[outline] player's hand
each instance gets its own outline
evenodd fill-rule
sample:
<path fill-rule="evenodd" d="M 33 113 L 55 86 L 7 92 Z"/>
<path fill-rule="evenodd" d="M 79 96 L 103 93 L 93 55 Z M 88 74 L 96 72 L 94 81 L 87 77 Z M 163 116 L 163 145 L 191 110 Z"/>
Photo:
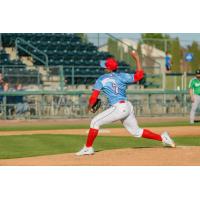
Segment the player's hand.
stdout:
<path fill-rule="evenodd" d="M 131 51 L 130 54 L 134 60 L 135 59 L 137 62 L 139 60 L 139 56 L 137 52 L 135 51 Z"/>

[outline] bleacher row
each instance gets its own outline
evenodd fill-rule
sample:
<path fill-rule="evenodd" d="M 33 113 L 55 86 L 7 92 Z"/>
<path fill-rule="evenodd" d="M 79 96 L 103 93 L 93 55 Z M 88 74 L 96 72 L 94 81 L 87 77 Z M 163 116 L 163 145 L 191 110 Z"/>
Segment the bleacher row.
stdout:
<path fill-rule="evenodd" d="M 8 66 L 19 65 L 17 66 L 21 65 L 22 67 L 26 67 L 25 66 L 19 59 L 15 60 L 10 60 L 9 55 L 10 54 L 8 54 L 3 50 L 1 50 L 0 53 L 0 65 L 7 65 Z"/>
<path fill-rule="evenodd" d="M 76 66 L 72 67 L 65 67 L 63 68 L 63 72 L 64 76 L 67 81 L 68 84 L 72 84 L 72 73 L 74 77 L 74 84 L 78 85 L 79 84 L 84 84 L 88 85 L 90 84 L 94 84 L 96 79 L 101 75 L 105 74 L 104 69 L 103 69 L 98 66 L 93 67 L 89 66 L 87 67 L 79 66 Z M 60 74 L 59 68 L 53 67 L 55 68 L 49 68 L 49 71 L 50 75 Z M 119 67 L 119 70 L 125 72 L 130 72 L 130 70 L 128 69 L 124 69 L 123 67 Z"/>
<path fill-rule="evenodd" d="M 14 84 L 18 83 L 35 84 L 41 81 L 39 79 L 39 74 L 37 70 L 28 70 L 26 69 L 26 65 L 22 63 L 20 59 L 12 60 L 9 58 L 9 54 L 6 53 L 5 50 L 1 50 L 0 53 L 0 72 L 3 73 L 4 76 L 9 83 Z"/>
<path fill-rule="evenodd" d="M 99 52 L 97 47 L 93 44 L 89 42 L 83 42 L 81 38 L 77 34 L 53 33 L 5 33 L 1 34 L 2 38 L 2 42 L 3 48 L 10 47 L 15 48 L 16 43 L 16 39 L 20 38 L 24 40 L 23 47 L 25 49 L 29 52 L 38 57 L 42 59 L 40 51 L 44 53 L 48 56 L 48 65 L 50 70 L 50 75 L 58 75 L 56 67 L 61 65 L 65 67 L 63 71 L 68 84 L 93 84 L 99 75 L 103 74 L 103 70 L 99 68 L 99 61 L 113 56 L 108 52 Z M 5 51 L 2 51 L 0 59 L 0 65 L 4 67 L 8 65 L 10 66 L 14 65 L 18 66 L 15 71 L 11 69 L 11 70 L 4 71 L 7 76 L 12 75 L 12 79 L 13 81 L 16 74 L 29 74 L 36 78 L 35 80 L 38 84 L 38 72 L 32 72 L 26 69 L 26 66 L 20 61 L 20 57 L 25 56 L 30 56 L 30 54 L 20 48 L 17 49 L 19 60 L 11 61 Z M 118 61 L 120 67 L 120 71 L 125 72 L 130 72 L 130 66 L 123 61 Z M 34 65 L 45 65 L 41 61 L 32 56 L 32 58 Z M 23 72 L 18 69 L 23 68 Z M 74 76 L 74 81 L 72 81 L 72 76 Z M 74 68 L 73 73 L 72 68 Z"/>
<path fill-rule="evenodd" d="M 34 49 L 27 44 L 25 47 L 28 51 L 32 51 L 33 54 L 40 57 L 40 53 L 38 50 L 42 51 L 48 56 L 49 60 L 49 65 L 64 65 L 69 66 L 67 65 L 81 66 L 79 65 L 86 66 L 97 66 L 100 60 L 102 60 L 112 56 L 109 52 L 99 52 L 97 47 L 93 43 L 87 42 L 88 43 L 83 42 L 81 38 L 77 34 L 43 33 L 26 33 L 10 34 L 2 34 L 2 42 L 4 47 L 15 47 L 15 42 L 17 38 L 21 38 L 38 49 Z M 19 48 L 18 52 L 20 56 L 29 56 L 29 54 Z M 122 61 L 119 61 L 119 65 L 129 67 L 126 63 Z M 42 63 L 36 59 L 34 59 L 34 64 L 41 65 Z"/>

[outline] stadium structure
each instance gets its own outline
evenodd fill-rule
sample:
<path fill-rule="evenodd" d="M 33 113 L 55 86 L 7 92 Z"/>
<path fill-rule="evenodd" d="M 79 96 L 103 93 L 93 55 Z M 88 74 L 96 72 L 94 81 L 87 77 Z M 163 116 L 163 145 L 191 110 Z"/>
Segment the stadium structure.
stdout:
<path fill-rule="evenodd" d="M 2 80 L 2 84 L 8 84 L 8 91 L 1 90 L 1 94 L 0 101 L 1 105 L 0 110 L 2 119 L 7 119 L 26 118 L 30 119 L 35 118 L 72 118 L 89 117 L 85 112 L 85 108 L 94 83 L 97 78 L 105 72 L 98 66 L 100 61 L 113 56 L 108 50 L 104 50 L 90 41 L 84 41 L 80 34 L 70 33 L 2 33 L 0 36 L 0 69 Z M 143 66 L 145 71 L 145 77 L 141 82 L 128 86 L 128 97 L 135 107 L 136 116 L 148 115 L 152 116 L 159 115 L 184 115 L 188 113 L 190 108 L 188 102 L 187 85 L 189 80 L 193 74 L 165 74 L 162 69 L 161 65 L 157 62 L 157 66 Z M 118 60 L 120 72 L 134 73 L 134 67 L 123 60 Z M 133 47 L 128 45 L 123 41 L 109 34 L 106 35 L 117 41 L 131 50 Z M 166 88 L 167 82 L 174 82 L 172 88 Z M 104 103 L 102 109 L 107 107 L 106 99 L 102 97 Z M 17 85 L 23 85 L 21 90 L 16 89 Z M 147 56 L 140 54 L 143 61 Z M 177 78 L 179 76 L 180 83 L 178 83 Z M 167 76 L 173 79 L 168 80 Z"/>

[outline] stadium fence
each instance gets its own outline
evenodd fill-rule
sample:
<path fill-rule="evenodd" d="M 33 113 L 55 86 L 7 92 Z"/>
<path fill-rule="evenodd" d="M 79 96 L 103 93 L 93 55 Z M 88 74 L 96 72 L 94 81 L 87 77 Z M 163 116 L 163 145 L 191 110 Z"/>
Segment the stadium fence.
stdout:
<path fill-rule="evenodd" d="M 86 111 L 88 100 L 91 91 L 49 91 L 41 90 L 39 91 L 28 91 L 6 92 L 1 92 L 0 95 L 2 99 L 0 106 L 1 119 L 18 119 L 23 118 L 27 119 L 31 119 L 64 118 L 68 119 L 71 118 L 85 118 L 90 117 L 94 114 L 87 114 Z M 188 115 L 191 107 L 190 98 L 187 91 L 183 90 L 176 91 L 172 90 L 167 90 L 145 91 L 141 90 L 131 91 L 129 90 L 127 94 L 129 100 L 133 104 L 136 116 L 183 116 Z M 22 111 L 16 114 L 16 110 L 20 104 L 8 102 L 8 99 L 18 97 L 23 95 L 23 102 L 25 106 L 21 105 Z M 105 110 L 108 106 L 106 99 L 102 96 L 103 103 L 100 111 Z"/>

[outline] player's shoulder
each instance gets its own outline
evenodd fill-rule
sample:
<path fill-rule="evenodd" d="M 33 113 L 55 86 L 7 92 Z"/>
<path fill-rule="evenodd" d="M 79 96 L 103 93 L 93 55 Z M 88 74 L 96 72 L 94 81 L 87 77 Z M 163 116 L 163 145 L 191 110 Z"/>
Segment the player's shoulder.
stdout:
<path fill-rule="evenodd" d="M 108 77 L 106 76 L 108 75 L 104 74 L 100 76 L 99 76 L 97 80 L 95 81 L 97 82 L 101 82 Z"/>
<path fill-rule="evenodd" d="M 130 73 L 123 72 L 119 72 L 119 75 L 126 75 Z"/>
<path fill-rule="evenodd" d="M 194 77 L 190 80 L 190 82 L 194 82 L 198 79 L 195 77 Z"/>
<path fill-rule="evenodd" d="M 131 75 L 130 73 L 121 72 L 117 74 L 119 75 L 117 76 L 124 78 Z"/>
<path fill-rule="evenodd" d="M 193 77 L 189 82 L 189 87 L 192 87 L 192 84 L 193 86 L 196 81 L 197 80 L 196 77 Z"/>

